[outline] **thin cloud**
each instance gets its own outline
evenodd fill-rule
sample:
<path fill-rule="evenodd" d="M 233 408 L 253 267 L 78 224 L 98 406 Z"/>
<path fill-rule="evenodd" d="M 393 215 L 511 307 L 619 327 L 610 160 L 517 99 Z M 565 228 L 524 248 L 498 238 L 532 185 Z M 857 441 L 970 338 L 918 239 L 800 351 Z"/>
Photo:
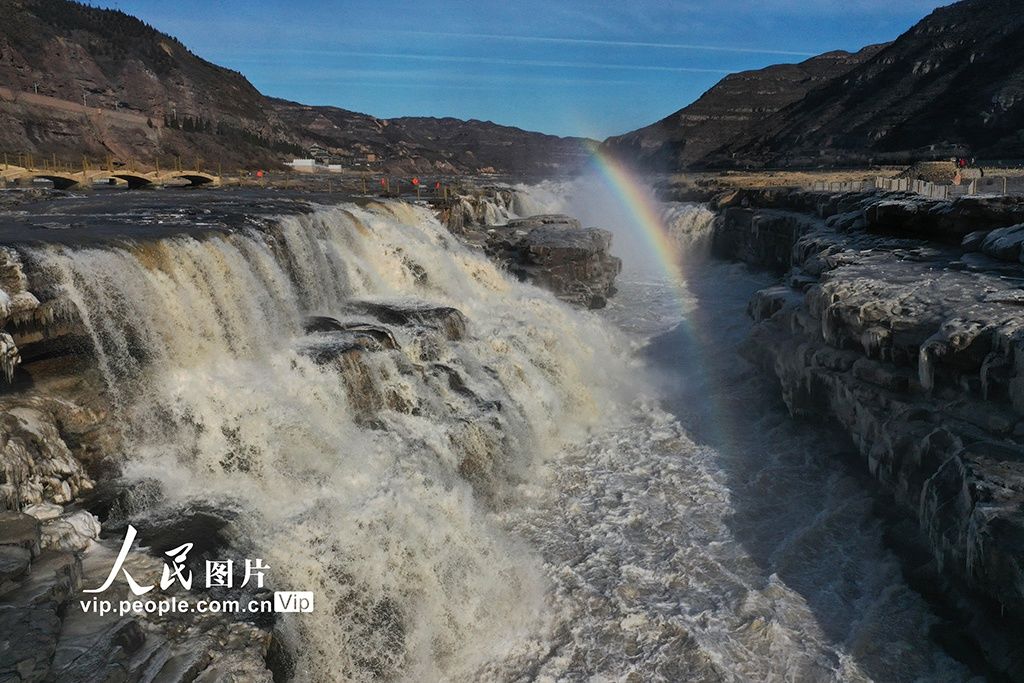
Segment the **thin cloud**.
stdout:
<path fill-rule="evenodd" d="M 816 53 L 765 48 L 750 48 L 682 43 L 667 43 L 576 38 L 494 34 L 415 31 L 395 31 L 402 34 L 427 36 L 482 39 L 548 43 L 570 45 L 587 45 L 633 47 L 736 53 L 755 54 L 764 54 L 807 57 L 815 56 Z"/>
<path fill-rule="evenodd" d="M 505 90 L 499 84 L 491 85 L 484 84 L 474 85 L 452 84 L 439 84 L 435 82 L 382 82 L 374 80 L 362 81 L 352 80 L 306 79 L 302 82 L 325 82 L 330 85 L 340 87 L 356 87 L 366 89 L 426 89 L 435 91 L 456 90 L 479 91 L 500 91 Z M 295 86 L 295 79 L 267 79 L 260 82 L 263 86 Z"/>
<path fill-rule="evenodd" d="M 328 56 L 392 59 L 401 59 L 423 61 L 488 64 L 508 66 L 529 66 L 553 68 L 572 68 L 696 73 L 717 74 L 730 74 L 731 70 L 673 66 L 587 62 L 573 62 L 456 56 L 407 53 L 392 53 L 349 51 L 288 49 L 274 49 L 268 52 L 304 54 L 312 54 Z M 239 63 L 245 63 L 247 60 L 234 60 Z"/>
<path fill-rule="evenodd" d="M 386 87 L 401 87 L 405 85 L 420 87 L 448 87 L 452 84 L 474 83 L 489 89 L 507 90 L 511 84 L 536 85 L 585 86 L 598 84 L 603 85 L 637 85 L 636 80 L 611 78 L 581 78 L 505 75 L 497 77 L 490 75 L 477 75 L 418 70 L 386 71 L 371 69 L 300 69 L 277 70 L 271 79 L 262 79 L 261 83 L 314 83 L 337 84 L 341 83 L 354 84 L 354 78 L 359 84 Z"/>

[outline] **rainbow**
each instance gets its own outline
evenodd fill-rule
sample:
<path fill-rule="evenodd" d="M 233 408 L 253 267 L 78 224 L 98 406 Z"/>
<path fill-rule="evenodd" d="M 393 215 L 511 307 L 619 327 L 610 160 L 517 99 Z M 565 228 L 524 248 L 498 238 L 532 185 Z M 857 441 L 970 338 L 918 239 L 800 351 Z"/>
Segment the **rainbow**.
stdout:
<path fill-rule="evenodd" d="M 645 184 L 639 180 L 622 164 L 609 155 L 603 153 L 598 149 L 593 149 L 593 166 L 598 176 L 604 180 L 609 188 L 631 215 L 640 229 L 645 242 L 661 267 L 672 283 L 680 287 L 685 286 L 681 246 L 669 233 L 664 224 L 663 209 Z"/>
<path fill-rule="evenodd" d="M 672 236 L 665 224 L 665 207 L 655 198 L 648 185 L 632 173 L 627 167 L 608 155 L 594 149 L 592 166 L 610 191 L 627 211 L 642 234 L 642 240 L 667 278 L 667 283 L 674 291 L 682 313 L 676 334 L 666 338 L 675 346 L 671 355 L 692 366 L 691 378 L 708 390 L 706 407 L 710 410 L 701 424 L 703 435 L 690 433 L 696 440 L 735 452 L 738 447 L 736 420 L 723 392 L 715 390 L 714 384 L 721 383 L 713 364 L 706 361 L 712 356 L 711 352 L 719 342 L 709 332 L 712 328 L 706 317 L 711 314 L 705 307 L 693 305 L 693 296 L 687 283 L 683 245 Z"/>

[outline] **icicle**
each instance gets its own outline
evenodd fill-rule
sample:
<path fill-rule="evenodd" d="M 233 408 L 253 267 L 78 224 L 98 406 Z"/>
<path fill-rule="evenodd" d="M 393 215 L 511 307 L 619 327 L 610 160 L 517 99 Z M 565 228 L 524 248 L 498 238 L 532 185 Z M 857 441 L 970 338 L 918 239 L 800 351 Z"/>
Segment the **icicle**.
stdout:
<path fill-rule="evenodd" d="M 934 386 L 934 368 L 930 350 L 930 346 L 926 343 L 920 347 L 918 361 L 918 371 L 919 381 L 923 389 L 930 392 Z"/>
<path fill-rule="evenodd" d="M 17 367 L 21 362 L 20 354 L 11 336 L 6 333 L 0 333 L 0 371 L 2 371 L 9 384 L 13 379 L 14 373 Z"/>

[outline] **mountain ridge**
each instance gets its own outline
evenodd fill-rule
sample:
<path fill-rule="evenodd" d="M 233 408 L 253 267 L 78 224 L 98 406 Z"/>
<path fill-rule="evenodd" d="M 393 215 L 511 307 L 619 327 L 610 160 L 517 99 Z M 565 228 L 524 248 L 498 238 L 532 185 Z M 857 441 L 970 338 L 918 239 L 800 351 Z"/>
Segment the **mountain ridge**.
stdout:
<path fill-rule="evenodd" d="M 856 53 L 837 50 L 824 53 L 795 64 L 781 64 L 729 74 L 689 105 L 652 124 L 625 134 L 609 138 L 601 145 L 605 151 L 651 170 L 672 170 L 700 163 L 704 157 L 735 137 L 744 133 L 784 107 L 797 101 L 812 89 L 850 70 L 883 48 L 885 44 L 868 46 Z"/>
<path fill-rule="evenodd" d="M 645 169 L 671 171 L 684 169 L 778 168 L 908 163 L 922 159 L 972 155 L 984 158 L 1024 158 L 1024 6 L 1014 0 L 964 0 L 933 11 L 891 43 L 862 49 L 856 61 L 800 91 L 798 96 L 756 119 L 756 125 L 731 126 L 725 112 L 712 110 L 704 126 L 720 128 L 713 145 L 702 144 L 701 133 L 685 126 L 685 115 L 700 110 L 703 100 L 723 97 L 763 99 L 755 87 L 728 93 L 734 74 L 726 77 L 694 103 L 657 123 L 605 141 L 604 149 Z M 748 85 L 767 81 L 787 65 L 778 65 L 757 71 Z"/>
<path fill-rule="evenodd" d="M 903 163 L 924 157 L 975 156 L 986 158 L 1024 158 L 1024 10 L 1024 6 L 1012 0 L 966 0 L 936 9 L 883 50 L 847 74 L 847 79 L 836 79 L 773 117 L 762 134 L 735 141 L 709 161 L 727 165 L 730 156 L 765 165 L 851 164 L 876 162 Z"/>
<path fill-rule="evenodd" d="M 349 166 L 373 164 L 383 171 L 461 173 L 489 172 L 524 175 L 569 173 L 584 164 L 591 142 L 582 138 L 562 138 L 487 122 L 423 117 L 384 119 L 336 107 L 313 107 L 264 95 L 239 72 L 211 63 L 189 50 L 181 41 L 120 10 L 100 9 L 69 0 L 0 0 L 0 85 L 16 92 L 42 95 L 84 107 L 49 106 L 17 96 L 0 98 L 0 152 L 65 159 L 108 156 L 145 163 L 172 163 L 176 158 L 244 167 L 275 165 L 318 145 Z M 138 113 L 144 126 L 114 113 Z M 435 141 L 457 142 L 451 149 Z"/>

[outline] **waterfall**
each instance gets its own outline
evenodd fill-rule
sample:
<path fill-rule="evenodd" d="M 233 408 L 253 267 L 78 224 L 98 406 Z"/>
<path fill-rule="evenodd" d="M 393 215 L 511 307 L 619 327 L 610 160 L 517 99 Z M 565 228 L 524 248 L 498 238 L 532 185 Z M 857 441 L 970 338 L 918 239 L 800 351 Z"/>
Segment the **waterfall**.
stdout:
<path fill-rule="evenodd" d="M 314 591 L 314 613 L 280 615 L 276 627 L 295 662 L 294 678 L 301 681 L 544 680 L 967 680 L 967 673 L 928 638 L 938 619 L 905 581 L 872 513 L 874 499 L 834 466 L 846 453 L 833 434 L 793 422 L 773 397 L 777 391 L 738 357 L 750 327 L 744 315 L 751 294 L 775 282 L 770 275 L 702 258 L 714 215 L 700 205 L 664 204 L 660 223 L 683 244 L 685 283 L 668 276 L 664 253 L 635 265 L 602 316 L 570 308 L 539 289 L 514 281 L 452 235 L 424 208 L 396 202 L 323 207 L 236 230 L 209 230 L 142 243 L 35 247 L 21 252 L 41 296 L 90 341 L 123 432 L 123 473 L 141 489 L 165 492 L 131 513 L 142 521 L 202 507 L 229 511 L 232 543 L 266 563 L 270 590 Z M 540 207 L 577 214 L 586 224 L 610 226 L 639 260 L 651 234 L 622 207 L 578 184 L 510 190 L 493 208 L 470 202 L 483 216 Z"/>
<path fill-rule="evenodd" d="M 512 503 L 537 464 L 556 456 L 561 446 L 612 420 L 630 384 L 620 338 L 591 314 L 575 311 L 540 290 L 512 281 L 479 254 L 461 245 L 424 209 L 398 203 L 318 208 L 309 214 L 282 217 L 266 228 L 179 236 L 154 242 L 84 247 L 50 245 L 27 250 L 25 256 L 78 317 L 89 336 L 113 402 L 125 421 L 125 475 L 158 480 L 173 502 L 198 500 L 228 503 L 243 511 L 238 523 L 266 562 L 274 590 L 314 590 L 318 606 L 313 614 L 287 615 L 278 622 L 298 659 L 296 674 L 300 681 L 469 678 L 485 662 L 497 659 L 540 620 L 547 583 L 535 552 L 508 534 L 494 514 Z"/>
<path fill-rule="evenodd" d="M 711 241 L 716 214 L 704 205 L 685 203 L 673 203 L 665 205 L 662 215 L 662 221 L 669 235 L 679 244 L 684 258 L 704 258 L 710 255 Z"/>

